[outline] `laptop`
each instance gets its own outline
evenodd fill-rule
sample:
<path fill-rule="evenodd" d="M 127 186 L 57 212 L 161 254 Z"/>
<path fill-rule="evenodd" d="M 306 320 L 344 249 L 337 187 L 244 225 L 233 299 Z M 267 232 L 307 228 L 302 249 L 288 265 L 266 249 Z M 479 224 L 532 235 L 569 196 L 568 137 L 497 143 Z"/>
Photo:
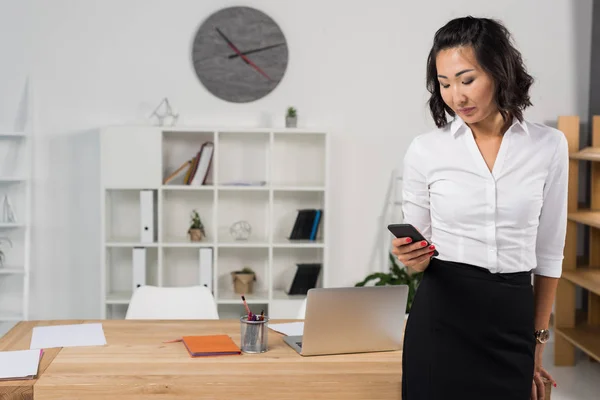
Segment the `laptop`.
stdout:
<path fill-rule="evenodd" d="M 401 349 L 403 337 L 408 291 L 408 285 L 328 288 L 315 288 L 308 290 L 303 332 L 302 336 L 285 336 L 283 341 L 303 356 L 388 351 Z"/>

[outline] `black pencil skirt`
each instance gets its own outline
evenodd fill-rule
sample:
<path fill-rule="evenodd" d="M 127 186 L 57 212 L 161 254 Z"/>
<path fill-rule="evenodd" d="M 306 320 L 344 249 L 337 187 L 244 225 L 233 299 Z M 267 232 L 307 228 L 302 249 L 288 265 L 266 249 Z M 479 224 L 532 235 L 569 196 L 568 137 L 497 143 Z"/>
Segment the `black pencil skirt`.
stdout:
<path fill-rule="evenodd" d="M 529 400 L 534 370 L 535 339 L 534 334 L 534 303 L 530 272 L 502 274 L 493 274 L 486 269 L 466 264 L 445 261 L 434 258 L 425 272 L 416 293 L 406 326 L 403 351 L 402 382 L 402 400 L 436 400 L 440 399 L 475 400 Z"/>

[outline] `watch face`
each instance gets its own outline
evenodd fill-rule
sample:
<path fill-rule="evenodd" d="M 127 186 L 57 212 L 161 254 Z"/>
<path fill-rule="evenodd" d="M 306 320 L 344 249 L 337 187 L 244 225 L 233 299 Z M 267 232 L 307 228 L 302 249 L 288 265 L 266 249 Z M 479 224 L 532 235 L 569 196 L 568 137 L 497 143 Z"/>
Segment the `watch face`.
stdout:
<path fill-rule="evenodd" d="M 259 99 L 270 93 L 281 81 L 287 68 L 288 60 L 288 47 L 283 33 L 275 21 L 261 11 L 248 7 L 229 7 L 216 12 L 208 17 L 200 26 L 193 41 L 192 58 L 195 71 L 202 84 L 214 95 L 224 100 L 237 103 L 244 103 Z"/>
<path fill-rule="evenodd" d="M 541 330 L 536 333 L 537 338 L 539 342 L 544 343 L 548 341 L 549 337 L 549 331 L 547 330 Z"/>

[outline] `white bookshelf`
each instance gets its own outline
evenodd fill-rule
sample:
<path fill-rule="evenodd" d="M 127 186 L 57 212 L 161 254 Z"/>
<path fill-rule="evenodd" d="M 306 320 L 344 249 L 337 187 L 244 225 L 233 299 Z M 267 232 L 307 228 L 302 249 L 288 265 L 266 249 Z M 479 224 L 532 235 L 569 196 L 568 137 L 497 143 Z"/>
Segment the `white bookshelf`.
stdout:
<path fill-rule="evenodd" d="M 23 130 L 18 132 L 10 131 L 0 131 L 0 245 L 4 255 L 4 260 L 0 268 L 0 337 L 18 322 L 29 319 L 30 277 L 30 251 L 31 233 L 30 223 L 32 172 L 32 138 L 31 109 L 27 109 L 24 115 L 26 119 L 22 122 Z M 15 222 L 5 222 L 3 212 L 3 207 L 5 194 L 9 198 L 16 218 Z M 31 97 L 29 97 L 24 104 L 31 108 Z M 29 90 L 27 96 L 32 96 Z"/>
<path fill-rule="evenodd" d="M 291 129 L 212 129 L 189 127 L 135 127 L 107 127 L 100 132 L 101 154 L 101 285 L 103 318 L 123 318 L 132 294 L 133 277 L 132 254 L 134 247 L 146 247 L 146 284 L 161 286 L 184 286 L 200 284 L 199 249 L 205 247 L 212 248 L 213 290 L 221 318 L 237 317 L 243 313 L 240 295 L 234 294 L 230 272 L 249 266 L 258 274 L 253 293 L 246 295 L 247 302 L 259 312 L 262 308 L 273 318 L 294 318 L 305 296 L 288 296 L 284 291 L 290 285 L 298 262 L 322 263 L 322 268 L 317 286 L 327 286 L 328 256 L 328 135 L 322 131 Z M 201 186 L 184 185 L 181 179 L 163 185 L 164 179 L 184 162 L 192 158 L 206 141 L 214 142 L 214 153 L 206 184 Z M 140 203 L 139 194 L 142 189 L 155 191 L 157 238 L 151 243 L 140 243 Z M 323 214 L 316 240 L 288 240 L 299 208 L 322 209 Z M 199 211 L 207 237 L 201 242 L 191 242 L 187 234 L 192 209 Z M 230 225 L 241 220 L 249 222 L 253 228 L 250 238 L 244 241 L 236 240 L 229 233 Z M 231 186 L 232 181 L 266 181 L 263 186 Z"/>

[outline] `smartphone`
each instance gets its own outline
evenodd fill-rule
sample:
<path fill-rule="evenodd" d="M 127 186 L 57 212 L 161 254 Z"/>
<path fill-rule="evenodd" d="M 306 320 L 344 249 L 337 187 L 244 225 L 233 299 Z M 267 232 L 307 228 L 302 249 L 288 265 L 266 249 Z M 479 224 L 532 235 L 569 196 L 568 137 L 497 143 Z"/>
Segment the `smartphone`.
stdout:
<path fill-rule="evenodd" d="M 426 239 L 422 235 L 412 224 L 388 224 L 388 229 L 396 238 L 403 237 L 410 237 L 413 242 L 426 241 L 430 245 L 431 243 Z M 437 250 L 434 250 L 433 256 L 438 256 L 439 254 Z"/>

